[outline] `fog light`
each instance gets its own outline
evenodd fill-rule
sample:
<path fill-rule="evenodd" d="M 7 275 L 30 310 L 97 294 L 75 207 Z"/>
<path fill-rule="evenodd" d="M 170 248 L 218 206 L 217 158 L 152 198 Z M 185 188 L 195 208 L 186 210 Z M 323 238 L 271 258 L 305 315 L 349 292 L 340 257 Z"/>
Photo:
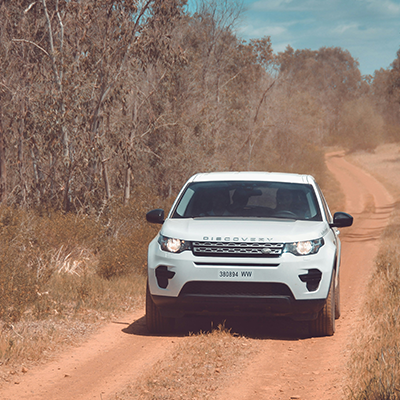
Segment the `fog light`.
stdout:
<path fill-rule="evenodd" d="M 156 269 L 155 273 L 157 280 L 158 286 L 161 288 L 166 289 L 168 285 L 170 279 L 171 279 L 175 276 L 175 272 L 168 270 L 168 266 L 160 266 Z"/>

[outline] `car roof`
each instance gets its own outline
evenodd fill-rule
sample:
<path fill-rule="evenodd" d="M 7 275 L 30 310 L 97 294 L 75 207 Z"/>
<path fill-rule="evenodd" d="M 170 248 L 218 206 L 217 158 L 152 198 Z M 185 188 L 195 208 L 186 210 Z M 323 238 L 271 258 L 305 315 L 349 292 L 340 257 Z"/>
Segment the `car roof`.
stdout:
<path fill-rule="evenodd" d="M 189 182 L 197 182 L 220 181 L 257 181 L 278 182 L 293 183 L 312 184 L 316 182 L 311 175 L 306 175 L 290 173 L 274 172 L 252 171 L 238 171 L 236 172 L 219 172 L 199 173 L 193 176 L 189 180 Z"/>

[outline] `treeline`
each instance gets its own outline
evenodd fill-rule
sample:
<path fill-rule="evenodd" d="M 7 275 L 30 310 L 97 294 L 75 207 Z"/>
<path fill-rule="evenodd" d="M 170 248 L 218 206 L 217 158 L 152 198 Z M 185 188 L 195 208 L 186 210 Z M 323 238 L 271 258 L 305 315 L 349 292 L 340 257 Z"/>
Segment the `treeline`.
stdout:
<path fill-rule="evenodd" d="M 336 144 L 350 149 L 373 149 L 381 140 L 399 140 L 400 55 L 391 69 L 377 71 L 374 77 L 361 76 L 358 63 L 349 52 L 340 48 L 322 48 L 317 51 L 288 49 L 274 56 L 269 36 L 245 42 L 235 34 L 234 27 L 241 12 L 240 5 L 222 0 L 202 1 L 194 14 L 188 13 L 185 0 L 88 0 L 82 1 L 50 0 L 15 0 L 1 2 L 0 10 L 0 202 L 10 205 L 97 214 L 108 203 L 127 204 L 143 194 L 166 198 L 177 191 L 185 180 L 194 172 L 214 170 L 275 170 L 311 173 L 322 181 L 324 173 L 323 146 Z"/>

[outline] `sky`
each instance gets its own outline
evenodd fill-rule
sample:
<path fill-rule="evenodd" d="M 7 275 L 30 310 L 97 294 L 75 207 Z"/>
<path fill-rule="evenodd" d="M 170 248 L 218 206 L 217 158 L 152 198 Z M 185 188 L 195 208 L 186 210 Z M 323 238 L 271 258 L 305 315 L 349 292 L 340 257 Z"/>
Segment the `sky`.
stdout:
<path fill-rule="evenodd" d="M 275 53 L 283 51 L 289 45 L 296 50 L 301 49 L 317 50 L 322 47 L 339 47 L 350 52 L 360 65 L 360 70 L 363 75 L 373 74 L 375 70 L 389 68 L 396 57 L 397 51 L 400 47 L 400 0 L 243 0 L 244 11 L 236 26 L 236 34 L 246 40 L 267 36 L 271 37 L 272 47 Z"/>

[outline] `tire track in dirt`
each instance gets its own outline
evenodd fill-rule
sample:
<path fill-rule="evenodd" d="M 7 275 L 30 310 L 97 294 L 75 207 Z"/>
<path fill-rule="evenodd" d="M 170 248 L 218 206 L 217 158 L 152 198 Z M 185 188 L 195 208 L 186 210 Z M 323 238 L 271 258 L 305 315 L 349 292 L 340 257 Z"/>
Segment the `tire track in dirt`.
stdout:
<path fill-rule="evenodd" d="M 25 375 L 13 378 L 19 384 L 11 383 L 0 390 L 0 399 L 5 400 L 72 400 L 107 399 L 114 398 L 116 393 L 138 378 L 143 371 L 152 366 L 168 352 L 180 338 L 148 336 L 142 311 L 138 311 L 133 317 L 134 322 L 116 322 L 108 325 L 82 345 L 60 355 L 58 359 L 35 369 Z"/>
<path fill-rule="evenodd" d="M 293 323 L 279 328 L 277 321 L 270 320 L 266 336 L 254 339 L 258 354 L 241 373 L 240 376 L 232 377 L 230 386 L 219 390 L 218 400 L 232 400 L 236 399 L 257 400 L 261 399 L 276 400 L 296 399 L 317 400 L 337 400 L 344 397 L 346 385 L 346 365 L 349 360 L 352 333 L 357 329 L 357 321 L 363 301 L 365 289 L 373 268 L 373 262 L 379 246 L 379 238 L 386 225 L 393 206 L 393 199 L 380 182 L 361 169 L 347 162 L 341 152 L 327 155 L 327 166 L 340 183 L 346 196 L 346 204 L 345 211 L 353 215 L 355 219 L 353 226 L 342 230 L 341 301 L 342 316 L 336 323 L 336 332 L 333 337 L 315 338 L 307 338 L 301 327 Z"/>

